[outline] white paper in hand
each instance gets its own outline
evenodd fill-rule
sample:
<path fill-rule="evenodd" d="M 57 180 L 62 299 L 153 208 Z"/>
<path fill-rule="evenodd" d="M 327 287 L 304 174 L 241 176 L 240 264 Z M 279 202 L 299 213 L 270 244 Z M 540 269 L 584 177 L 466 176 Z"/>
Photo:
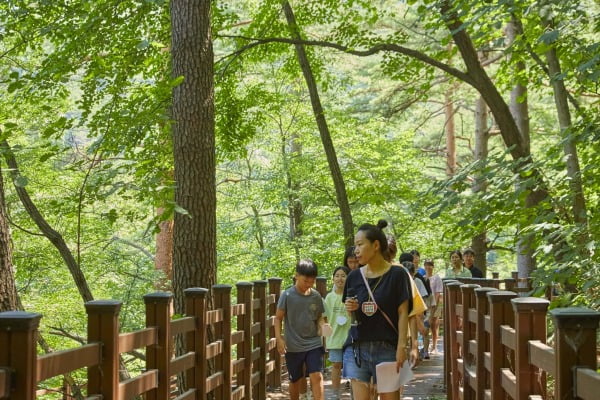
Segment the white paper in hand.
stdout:
<path fill-rule="evenodd" d="M 378 393 L 387 393 L 396 391 L 401 387 L 413 379 L 413 374 L 411 366 L 408 360 L 403 363 L 400 372 L 396 372 L 396 362 L 384 362 L 377 364 L 376 368 L 377 384 L 377 389 Z"/>

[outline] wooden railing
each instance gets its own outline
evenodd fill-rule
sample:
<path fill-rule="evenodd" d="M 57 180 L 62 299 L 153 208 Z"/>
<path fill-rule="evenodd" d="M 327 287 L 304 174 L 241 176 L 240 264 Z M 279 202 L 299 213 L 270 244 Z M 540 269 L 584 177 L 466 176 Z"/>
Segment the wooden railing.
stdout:
<path fill-rule="evenodd" d="M 549 300 L 533 297 L 520 297 L 517 293 L 526 294 L 529 288 L 519 288 L 517 279 L 512 278 L 508 280 L 465 279 L 444 281 L 444 322 L 445 380 L 448 399 L 477 400 L 503 400 L 508 398 L 516 400 L 569 399 L 600 400 L 600 375 L 597 371 L 597 330 L 600 319 L 600 312 L 582 308 L 557 308 L 548 312 Z M 552 345 L 548 345 L 547 323 L 548 315 L 553 323 Z M 552 378 L 553 385 L 548 384 L 547 376 Z"/>
<path fill-rule="evenodd" d="M 185 290 L 185 316 L 175 320 L 171 319 L 172 294 L 160 292 L 144 296 L 146 311 L 146 329 L 120 334 L 118 318 L 122 302 L 110 300 L 91 301 L 85 304 L 88 317 L 87 344 L 78 348 L 37 356 L 36 342 L 41 315 L 27 312 L 0 312 L 0 399 L 25 400 L 35 399 L 38 382 L 87 367 L 87 399 L 118 400 L 131 399 L 143 394 L 147 400 L 186 399 L 205 399 L 210 392 L 218 400 L 266 399 L 267 386 L 276 388 L 281 386 L 282 364 L 276 346 L 274 335 L 274 316 L 281 289 L 281 278 L 272 278 L 267 281 L 241 282 L 237 284 L 237 303 L 231 304 L 231 285 L 215 285 L 212 289 L 214 308 L 207 309 L 209 289 L 193 288 Z M 119 355 L 141 348 L 145 350 L 145 370 L 140 374 L 123 382 L 119 380 Z M 172 394 L 171 379 L 178 374 L 185 376 L 186 391 Z M 177 334 L 185 337 L 185 353 L 174 357 L 174 339 Z M 318 280 L 318 288 L 323 295 L 326 281 L 322 278 Z"/>

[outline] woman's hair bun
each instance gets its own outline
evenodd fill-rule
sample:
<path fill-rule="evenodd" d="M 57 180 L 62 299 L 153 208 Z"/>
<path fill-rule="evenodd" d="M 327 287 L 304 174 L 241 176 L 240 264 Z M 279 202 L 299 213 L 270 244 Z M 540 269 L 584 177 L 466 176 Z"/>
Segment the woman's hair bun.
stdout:
<path fill-rule="evenodd" d="M 388 226 L 388 222 L 386 220 L 382 219 L 381 219 L 377 222 L 377 226 L 379 229 L 383 229 Z"/>

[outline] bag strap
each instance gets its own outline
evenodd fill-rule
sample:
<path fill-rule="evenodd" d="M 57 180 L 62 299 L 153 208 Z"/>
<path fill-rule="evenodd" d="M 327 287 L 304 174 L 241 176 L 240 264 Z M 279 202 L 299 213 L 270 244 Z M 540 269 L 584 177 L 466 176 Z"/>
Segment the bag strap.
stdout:
<path fill-rule="evenodd" d="M 360 269 L 362 277 L 370 297 L 371 301 L 377 305 L 377 310 L 381 312 L 396 334 L 398 334 L 398 331 L 387 314 L 378 306 L 375 300 L 374 296 L 368 283 L 366 279 L 365 272 L 366 266 L 364 266 L 360 268 Z"/>

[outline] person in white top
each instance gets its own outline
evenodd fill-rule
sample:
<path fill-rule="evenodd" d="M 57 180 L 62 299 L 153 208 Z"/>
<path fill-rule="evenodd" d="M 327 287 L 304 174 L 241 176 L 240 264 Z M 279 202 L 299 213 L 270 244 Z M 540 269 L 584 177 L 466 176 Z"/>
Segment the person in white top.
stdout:
<path fill-rule="evenodd" d="M 434 264 L 432 260 L 425 260 L 424 265 L 426 272 L 426 276 L 429 280 L 432 293 L 429 306 L 430 306 L 429 322 L 431 333 L 431 354 L 438 354 L 437 346 L 439 326 L 439 319 L 441 318 L 443 307 L 443 286 L 442 281 L 439 275 L 433 273 L 434 268 Z"/>

